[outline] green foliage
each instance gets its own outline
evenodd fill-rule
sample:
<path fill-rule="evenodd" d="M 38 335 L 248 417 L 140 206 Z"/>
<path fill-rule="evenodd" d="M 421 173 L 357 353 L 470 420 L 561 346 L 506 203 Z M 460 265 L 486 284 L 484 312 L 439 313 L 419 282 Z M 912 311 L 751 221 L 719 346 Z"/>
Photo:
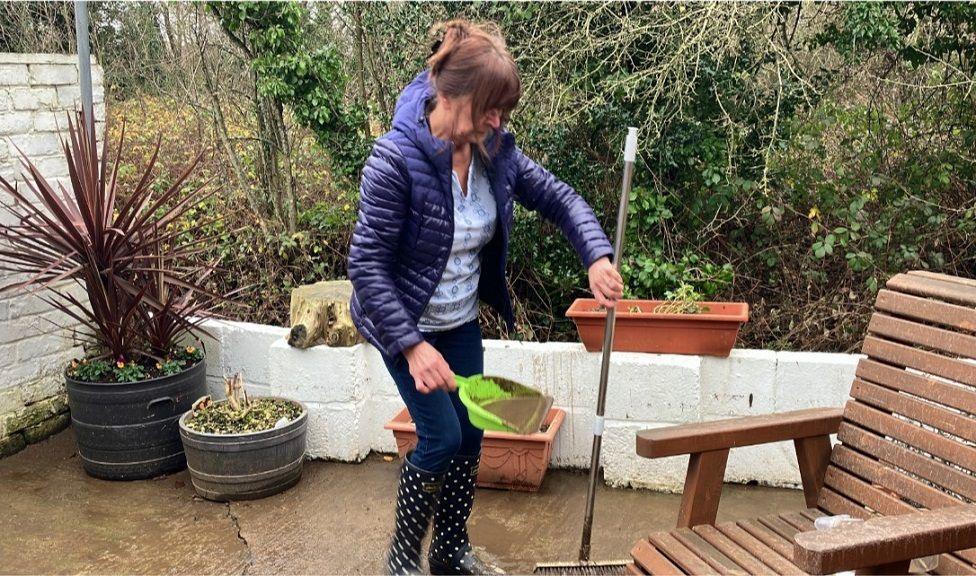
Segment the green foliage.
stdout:
<path fill-rule="evenodd" d="M 419 4 L 366 2 L 331 5 L 234 3 L 214 5 L 221 21 L 253 54 L 248 58 L 260 93 L 285 105 L 300 128 L 289 126 L 298 196 L 297 234 L 253 230 L 249 210 L 232 193 L 197 207 L 186 219 L 214 236 L 203 257 L 226 270 L 210 288 L 245 288 L 242 298 L 254 305 L 245 318 L 266 323 L 286 323 L 290 287 L 345 275 L 349 236 L 356 217 L 355 179 L 367 147 L 366 117 L 373 137 L 388 128 L 399 91 L 425 66 L 431 24 L 458 16 L 498 24 L 523 74 L 523 99 L 509 126 L 524 152 L 572 186 L 588 201 L 611 238 L 619 199 L 620 154 L 625 126 L 639 126 L 640 143 L 622 265 L 627 296 L 659 299 L 690 286 L 706 300 L 747 300 L 753 312 L 740 337 L 742 346 L 838 351 L 855 349 L 863 337 L 869 300 L 892 274 L 917 267 L 965 275 L 976 266 L 976 160 L 976 91 L 972 91 L 975 7 L 972 3 L 555 3 L 436 2 Z M 518 207 L 508 257 L 519 328 L 514 337 L 575 339 L 574 327 L 562 315 L 574 298 L 586 295 L 587 274 L 557 227 Z M 252 175 L 261 158 L 243 153 L 244 173 Z M 233 223 L 204 224 L 212 215 L 233 213 Z M 498 336 L 498 323 L 488 322 L 487 335 Z M 330 158 L 331 170 L 321 165 L 322 147 Z"/>
<path fill-rule="evenodd" d="M 83 359 L 79 361 L 73 361 L 68 371 L 68 375 L 81 381 L 94 382 L 101 382 L 112 370 L 110 363 L 102 360 L 91 360 Z"/>
<path fill-rule="evenodd" d="M 817 36 L 817 41 L 823 44 L 831 44 L 843 55 L 849 59 L 877 50 L 896 50 L 901 47 L 903 38 L 899 26 L 899 18 L 891 6 L 880 2 L 852 2 L 844 6 L 843 14 L 838 22 L 829 24 L 824 32 Z"/>
<path fill-rule="evenodd" d="M 333 173 L 348 180 L 357 173 L 367 155 L 365 103 L 348 104 L 343 101 L 347 78 L 338 49 L 330 44 L 312 47 L 307 40 L 308 11 L 302 4 L 291 2 L 210 2 L 209 6 L 225 29 L 237 38 L 243 38 L 257 79 L 258 90 L 263 95 L 272 97 L 289 107 L 298 122 L 312 131 L 320 145 L 331 154 Z"/>
<path fill-rule="evenodd" d="M 937 60 L 951 60 L 971 69 L 973 65 L 971 56 L 976 50 L 976 40 L 972 33 L 976 20 L 976 4 L 969 2 L 850 2 L 842 5 L 843 9 L 839 17 L 825 26 L 824 30 L 816 35 L 814 40 L 817 45 L 831 46 L 850 60 L 866 59 L 879 52 L 895 52 L 900 59 L 916 67 Z"/>
<path fill-rule="evenodd" d="M 157 363 L 156 367 L 162 374 L 167 376 L 177 374 L 203 360 L 204 356 L 203 350 L 191 345 L 175 347 L 165 359 L 161 363 Z"/>
<path fill-rule="evenodd" d="M 693 286 L 689 284 L 682 284 L 672 291 L 665 292 L 665 301 L 655 307 L 654 312 L 662 314 L 694 314 L 707 313 L 709 308 L 699 303 L 704 300 L 704 296 L 695 290 Z"/>
<path fill-rule="evenodd" d="M 119 361 L 115 366 L 112 372 L 115 382 L 138 382 L 146 379 L 147 377 L 145 368 L 139 362 L 131 362 L 127 363 Z"/>
<path fill-rule="evenodd" d="M 128 362 L 120 361 L 113 363 L 103 360 L 84 360 L 72 362 L 68 370 L 68 375 L 81 381 L 92 382 L 137 382 L 147 379 L 147 371 L 143 365 L 137 362 Z"/>
<path fill-rule="evenodd" d="M 69 377 L 88 382 L 137 382 L 160 376 L 169 376 L 177 374 L 196 364 L 204 359 L 204 354 L 202 350 L 194 346 L 179 346 L 173 348 L 167 357 L 158 361 L 146 357 L 141 361 L 127 361 L 119 360 L 113 363 L 106 360 L 94 359 L 73 360 L 67 371 Z"/>

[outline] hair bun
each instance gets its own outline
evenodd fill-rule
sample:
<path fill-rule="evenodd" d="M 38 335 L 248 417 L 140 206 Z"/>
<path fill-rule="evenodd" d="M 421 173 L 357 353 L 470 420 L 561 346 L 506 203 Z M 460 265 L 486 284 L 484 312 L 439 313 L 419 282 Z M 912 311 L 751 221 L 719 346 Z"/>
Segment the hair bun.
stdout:
<path fill-rule="evenodd" d="M 470 23 L 464 20 L 453 20 L 443 24 L 443 37 L 447 37 L 449 35 L 453 35 L 455 40 L 463 40 L 470 34 Z"/>
<path fill-rule="evenodd" d="M 441 63 L 446 59 L 447 53 L 451 52 L 459 44 L 470 36 L 472 32 L 472 25 L 468 21 L 462 20 L 454 20 L 446 22 L 441 22 L 432 27 L 430 32 L 434 39 L 431 45 L 431 52 L 429 58 L 434 59 L 442 49 L 446 52 L 434 60 Z"/>

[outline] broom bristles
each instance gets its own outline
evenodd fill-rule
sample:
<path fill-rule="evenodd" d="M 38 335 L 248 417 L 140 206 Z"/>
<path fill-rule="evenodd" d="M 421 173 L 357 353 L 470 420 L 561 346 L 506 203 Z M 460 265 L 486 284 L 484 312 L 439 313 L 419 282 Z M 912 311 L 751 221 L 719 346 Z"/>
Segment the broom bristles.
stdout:
<path fill-rule="evenodd" d="M 545 564 L 538 564 L 535 568 L 533 573 L 538 575 L 597 576 L 611 576 L 627 574 L 626 566 L 630 562 L 622 561 L 601 563 L 597 562 L 584 562 L 560 564 L 559 563 Z"/>

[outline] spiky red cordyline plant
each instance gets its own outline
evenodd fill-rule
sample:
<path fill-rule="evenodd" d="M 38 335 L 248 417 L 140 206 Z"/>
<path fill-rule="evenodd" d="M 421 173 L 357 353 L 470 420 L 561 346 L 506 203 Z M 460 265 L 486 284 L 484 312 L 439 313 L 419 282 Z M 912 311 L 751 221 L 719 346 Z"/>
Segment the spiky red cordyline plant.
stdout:
<path fill-rule="evenodd" d="M 153 256 L 151 267 L 137 267 L 141 284 L 147 287 L 147 296 L 161 305 L 156 307 L 143 306 L 139 308 L 143 333 L 151 355 L 157 358 L 165 358 L 172 348 L 185 334 L 206 333 L 200 326 L 209 312 L 223 304 L 233 303 L 232 298 L 247 286 L 222 295 L 209 292 L 201 288 L 209 277 L 217 270 L 215 265 L 194 266 L 180 270 L 180 280 L 173 281 L 178 267 L 173 266 L 168 250 L 161 246 L 154 246 L 150 252 Z M 191 243 L 196 245 L 208 239 L 204 238 Z"/>
<path fill-rule="evenodd" d="M 44 291 L 43 299 L 86 328 L 104 354 L 125 362 L 170 346 L 187 331 L 193 331 L 197 322 L 185 315 L 199 313 L 202 307 L 223 298 L 207 292 L 192 280 L 201 274 L 178 273 L 160 266 L 159 249 L 167 249 L 165 262 L 177 262 L 199 250 L 192 245 L 177 246 L 178 226 L 168 226 L 181 218 L 188 209 L 210 196 L 197 186 L 181 197 L 182 187 L 203 156 L 200 152 L 172 185 L 159 194 L 152 193 L 153 171 L 159 151 L 159 141 L 135 188 L 125 191 L 119 190 L 118 173 L 124 142 L 124 125 L 115 157 L 110 163 L 105 142 L 100 156 L 93 128 L 80 111 L 73 123 L 69 115 L 68 139 L 62 142 L 70 176 L 70 189 L 50 183 L 34 164 L 21 153 L 27 193 L 0 176 L 0 187 L 13 197 L 14 202 L 1 207 L 14 218 L 13 224 L 0 224 L 0 270 L 27 276 L 0 288 L 0 292 L 18 290 Z M 178 286 L 183 299 L 179 302 L 160 301 L 158 286 Z M 153 335 L 147 335 L 146 318 L 179 326 Z M 204 295 L 199 305 L 191 303 L 196 294 Z M 86 297 L 79 298 L 72 289 L 77 285 Z M 156 282 L 146 282 L 149 271 Z"/>

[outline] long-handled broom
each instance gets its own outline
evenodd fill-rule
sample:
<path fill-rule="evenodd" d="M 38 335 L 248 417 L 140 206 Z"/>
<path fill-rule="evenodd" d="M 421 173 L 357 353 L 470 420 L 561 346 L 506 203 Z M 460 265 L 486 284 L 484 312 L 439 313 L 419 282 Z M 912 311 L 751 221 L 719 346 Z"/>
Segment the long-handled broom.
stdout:
<path fill-rule="evenodd" d="M 607 386 L 615 323 L 615 307 L 611 307 L 607 311 L 602 353 L 602 361 L 593 441 L 590 464 L 589 481 L 581 546 L 579 554 L 579 561 L 575 563 L 557 563 L 537 564 L 534 574 L 604 575 L 615 574 L 624 574 L 627 561 L 601 562 L 590 562 L 590 549 L 596 486 L 600 464 Z M 618 213 L 614 252 L 614 265 L 619 272 L 625 231 L 632 177 L 637 145 L 637 128 L 629 127 L 626 139 L 624 154 L 624 166 L 620 204 Z"/>

